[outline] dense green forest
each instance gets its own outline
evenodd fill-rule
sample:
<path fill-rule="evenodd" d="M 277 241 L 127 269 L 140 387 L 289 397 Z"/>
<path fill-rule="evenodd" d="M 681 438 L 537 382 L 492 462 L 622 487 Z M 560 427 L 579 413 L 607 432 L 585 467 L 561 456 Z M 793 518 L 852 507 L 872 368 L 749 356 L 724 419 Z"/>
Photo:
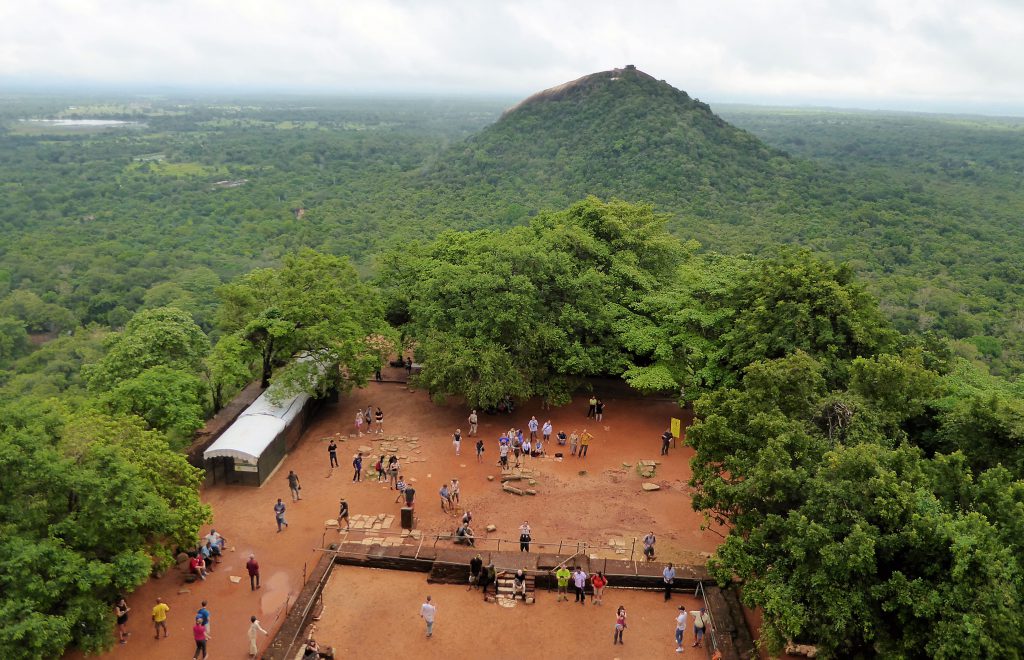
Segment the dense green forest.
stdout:
<path fill-rule="evenodd" d="M 764 641 L 775 649 L 787 639 L 816 642 L 827 657 L 1020 657 L 1024 595 L 1024 382 L 1022 121 L 842 112 L 726 108 L 727 124 L 710 107 L 639 72 L 616 69 L 543 93 L 502 114 L 502 100 L 0 98 L 0 470 L 24 477 L 0 484 L 0 613 L 19 624 L 0 630 L 0 656 L 51 658 L 70 645 L 95 650 L 110 644 L 109 600 L 162 568 L 208 517 L 196 491 L 201 476 L 180 453 L 204 419 L 254 377 L 312 391 L 358 386 L 400 344 L 412 345 L 424 366 L 416 384 L 439 398 L 459 396 L 484 407 L 510 395 L 561 404 L 589 376 L 623 377 L 640 391 L 672 391 L 695 406 L 693 503 L 732 531 L 712 564 L 721 581 L 740 579 L 745 599 L 765 612 Z M 105 128 L 22 120 L 100 118 L 128 122 Z"/>

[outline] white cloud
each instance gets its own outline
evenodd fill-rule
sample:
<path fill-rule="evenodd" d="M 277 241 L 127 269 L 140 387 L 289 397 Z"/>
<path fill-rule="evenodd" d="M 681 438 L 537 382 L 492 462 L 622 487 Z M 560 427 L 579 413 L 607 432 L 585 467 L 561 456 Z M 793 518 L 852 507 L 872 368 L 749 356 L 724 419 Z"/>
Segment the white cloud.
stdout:
<path fill-rule="evenodd" d="M 449 0 L 0 0 L 0 80 L 177 86 L 218 86 L 346 92 L 411 91 L 525 94 L 589 73 L 630 63 L 705 100 L 738 100 L 783 103 L 816 102 L 930 108 L 1024 107 L 1024 3 L 1005 1 L 891 0 L 725 0 L 697 2 L 597 0 L 500 2 Z"/>

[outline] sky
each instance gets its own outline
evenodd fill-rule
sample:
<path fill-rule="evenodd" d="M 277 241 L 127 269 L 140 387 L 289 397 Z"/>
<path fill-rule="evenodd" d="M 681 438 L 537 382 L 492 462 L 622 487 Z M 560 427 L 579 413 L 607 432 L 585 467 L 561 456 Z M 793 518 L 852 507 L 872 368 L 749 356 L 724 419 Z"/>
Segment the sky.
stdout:
<path fill-rule="evenodd" d="M 724 0 L 683 2 L 631 0 L 523 1 L 453 0 L 0 0 L 0 91 L 27 88 L 174 89 L 375 94 L 487 95 L 517 98 L 590 73 L 630 64 L 704 101 L 1024 115 L 1024 0 Z"/>

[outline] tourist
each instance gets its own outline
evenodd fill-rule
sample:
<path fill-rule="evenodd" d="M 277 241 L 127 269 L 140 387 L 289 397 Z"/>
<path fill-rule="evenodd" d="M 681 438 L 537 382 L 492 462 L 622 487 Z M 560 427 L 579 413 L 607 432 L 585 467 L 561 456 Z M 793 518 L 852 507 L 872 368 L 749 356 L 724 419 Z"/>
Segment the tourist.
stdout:
<path fill-rule="evenodd" d="M 152 610 L 152 621 L 154 622 L 155 634 L 155 638 L 159 640 L 161 628 L 163 631 L 163 637 L 165 638 L 169 635 L 166 623 L 168 613 L 170 609 L 169 606 L 164 603 L 160 597 L 156 597 L 156 604 Z"/>
<path fill-rule="evenodd" d="M 189 562 L 190 572 L 196 575 L 201 580 L 205 581 L 207 573 L 205 562 L 200 552 L 196 552 L 192 554 L 191 553 Z"/>
<path fill-rule="evenodd" d="M 650 531 L 643 539 L 643 545 L 644 547 L 643 552 L 647 561 L 652 561 L 655 556 L 655 548 L 656 538 L 654 532 Z"/>
<path fill-rule="evenodd" d="M 383 382 L 382 372 L 381 367 L 379 364 L 375 369 L 375 378 L 376 382 Z"/>
<path fill-rule="evenodd" d="M 346 531 L 350 529 L 349 512 L 349 506 L 345 498 L 340 498 L 340 505 L 338 521 L 338 527 L 340 533 L 342 520 L 344 522 Z"/>
<path fill-rule="evenodd" d="M 592 576 L 591 580 L 593 589 L 592 604 L 597 605 L 603 604 L 603 593 L 608 581 L 600 570 L 595 576 Z"/>
<path fill-rule="evenodd" d="M 539 428 L 539 423 L 536 416 L 532 416 L 528 423 L 528 427 L 530 434 L 530 440 L 532 441 L 536 439 Z"/>
<path fill-rule="evenodd" d="M 426 634 L 427 638 L 432 637 L 433 626 L 435 621 L 436 611 L 436 607 L 432 602 L 429 594 L 421 607 L 420 616 L 425 620 L 426 626 Z"/>
<path fill-rule="evenodd" d="M 577 431 L 574 429 L 569 438 L 569 444 L 571 452 L 571 455 L 575 456 L 577 452 L 577 449 L 579 441 L 579 437 Z"/>
<path fill-rule="evenodd" d="M 483 462 L 483 454 L 485 450 L 485 445 L 483 439 L 478 437 L 476 444 L 476 455 L 478 464 Z"/>
<path fill-rule="evenodd" d="M 558 601 L 567 600 L 567 590 L 569 581 L 571 577 L 571 573 L 566 566 L 562 565 L 555 573 L 557 584 Z"/>
<path fill-rule="evenodd" d="M 389 458 L 388 467 L 390 482 L 389 489 L 394 489 L 397 485 L 400 467 L 398 458 L 394 455 Z"/>
<path fill-rule="evenodd" d="M 512 600 L 514 601 L 517 594 L 521 594 L 524 602 L 526 601 L 526 576 L 523 569 L 518 569 L 513 578 L 513 596 Z"/>
<path fill-rule="evenodd" d="M 398 492 L 395 503 L 398 503 L 404 496 L 404 491 L 406 490 L 407 486 L 402 476 L 398 476 L 395 488 Z"/>
<path fill-rule="evenodd" d="M 353 460 L 352 464 L 354 471 L 352 481 L 354 483 L 361 482 L 361 473 L 363 460 L 361 452 L 358 452 L 356 456 Z"/>
<path fill-rule="evenodd" d="M 595 416 L 596 412 L 597 398 L 592 394 L 589 399 L 588 404 L 587 419 Z"/>
<path fill-rule="evenodd" d="M 461 488 L 457 478 L 452 478 L 449 488 L 449 495 L 450 503 L 454 512 L 454 505 L 460 504 L 460 494 Z"/>
<path fill-rule="evenodd" d="M 381 408 L 377 407 L 375 414 L 376 428 L 374 433 L 379 433 L 383 435 L 384 433 L 383 425 L 384 415 Z"/>
<path fill-rule="evenodd" d="M 494 582 L 496 578 L 493 563 L 492 563 L 487 567 L 482 569 L 480 575 L 479 581 L 482 591 L 484 600 L 486 601 L 487 597 L 488 586 Z"/>
<path fill-rule="evenodd" d="M 332 659 L 335 657 L 333 647 L 329 647 L 325 650 L 321 650 L 318 642 L 314 639 L 310 638 L 306 642 L 303 653 L 302 660 L 309 660 Z"/>
<path fill-rule="evenodd" d="M 250 578 L 250 585 L 252 592 L 260 588 L 260 567 L 254 555 L 255 554 L 250 554 L 246 566 L 247 571 Z"/>
<path fill-rule="evenodd" d="M 197 619 L 201 620 L 206 630 L 208 637 L 210 632 L 210 613 L 207 607 L 207 601 L 203 600 L 199 609 L 196 615 Z"/>
<path fill-rule="evenodd" d="M 578 457 L 581 458 L 585 457 L 593 436 L 584 428 L 580 436 L 579 443 L 580 444 Z"/>
<path fill-rule="evenodd" d="M 603 413 L 605 404 L 601 399 L 597 399 L 595 406 L 595 417 L 598 422 L 601 422 L 603 419 Z"/>
<path fill-rule="evenodd" d="M 528 458 L 532 456 L 533 449 L 531 441 L 528 439 L 524 441 L 522 449 L 524 458 Z"/>
<path fill-rule="evenodd" d="M 287 529 L 288 525 L 285 516 L 286 508 L 281 498 L 278 498 L 274 507 L 275 517 L 277 525 L 278 534 L 282 530 L 282 526 Z"/>
<path fill-rule="evenodd" d="M 585 606 L 585 593 L 586 583 L 589 576 L 581 567 L 576 567 L 576 568 L 572 575 L 575 591 L 576 598 L 574 602 L 577 602 Z"/>
<path fill-rule="evenodd" d="M 364 416 L 362 411 L 357 411 L 355 419 L 355 428 L 357 432 L 358 437 L 362 437 L 363 433 L 362 430 L 364 422 Z"/>
<path fill-rule="evenodd" d="M 411 485 L 407 485 L 404 490 L 404 494 L 407 508 L 413 508 L 414 504 L 415 489 Z"/>
<path fill-rule="evenodd" d="M 617 609 L 613 644 L 624 644 L 623 635 L 624 630 L 627 626 L 626 619 L 626 610 L 621 604 Z"/>
<path fill-rule="evenodd" d="M 477 435 L 478 425 L 478 416 L 476 410 L 472 410 L 468 418 L 469 427 L 469 431 L 468 435 L 473 436 Z"/>
<path fill-rule="evenodd" d="M 503 471 L 509 468 L 508 462 L 508 458 L 509 448 L 508 444 L 499 444 L 499 464 Z"/>
<path fill-rule="evenodd" d="M 663 580 L 665 589 L 664 596 L 664 600 L 666 601 L 670 600 L 674 581 L 676 573 L 672 563 L 669 563 L 663 571 Z"/>
<path fill-rule="evenodd" d="M 453 445 L 456 457 L 460 455 L 461 445 L 461 429 L 457 429 L 453 436 Z"/>
<path fill-rule="evenodd" d="M 257 639 L 258 633 L 268 634 L 268 632 L 262 628 L 256 616 L 254 615 L 250 617 L 250 626 L 248 630 L 249 646 L 249 657 L 256 657 L 258 654 L 258 650 Z"/>
<path fill-rule="evenodd" d="M 201 655 L 204 660 L 207 656 L 207 643 L 210 638 L 203 623 L 201 618 L 197 617 L 194 625 L 192 629 L 196 647 L 193 660 L 197 660 Z"/>
<path fill-rule="evenodd" d="M 207 573 L 213 571 L 213 559 L 212 552 L 208 543 L 203 542 L 200 546 L 199 551 L 199 556 L 202 559 L 204 568 Z"/>
<path fill-rule="evenodd" d="M 407 379 L 411 376 L 413 367 L 413 361 L 411 356 L 407 356 L 405 362 L 405 367 L 407 375 Z"/>
<path fill-rule="evenodd" d="M 439 491 L 441 502 L 441 508 L 442 512 L 448 512 L 451 506 L 450 492 L 447 483 L 443 483 Z"/>
<path fill-rule="evenodd" d="M 523 443 L 521 437 L 515 437 L 512 441 L 512 447 L 515 463 L 515 467 L 519 468 L 521 464 L 520 459 L 522 451 L 522 445 Z"/>
<path fill-rule="evenodd" d="M 464 514 L 462 518 L 462 524 L 467 526 L 472 522 L 473 516 L 471 511 L 467 510 Z"/>
<path fill-rule="evenodd" d="M 483 569 L 483 561 L 481 556 L 478 552 L 470 561 L 469 585 L 468 590 L 472 589 L 480 583 L 481 572 Z"/>
<path fill-rule="evenodd" d="M 287 479 L 293 500 L 293 502 L 301 499 L 300 493 L 301 487 L 299 480 L 299 478 L 295 472 L 290 470 L 287 476 Z"/>
<path fill-rule="evenodd" d="M 702 641 L 707 627 L 710 623 L 710 619 L 704 607 L 697 611 L 691 611 L 690 614 L 693 618 L 695 640 L 692 647 L 701 647 Z"/>
<path fill-rule="evenodd" d="M 119 644 L 126 644 L 130 634 L 127 630 L 128 615 L 131 609 L 127 604 L 123 596 L 119 595 L 116 600 L 114 610 L 118 632 Z"/>
<path fill-rule="evenodd" d="M 226 541 L 223 536 L 219 534 L 216 530 L 211 528 L 210 532 L 204 539 L 211 544 L 211 549 L 215 557 L 221 557 Z"/>
<path fill-rule="evenodd" d="M 564 430 L 560 430 L 557 435 L 557 441 L 559 446 L 565 446 L 567 441 L 567 436 Z"/>
<path fill-rule="evenodd" d="M 475 536 L 472 529 L 465 523 L 463 523 L 456 529 L 454 542 L 457 544 L 467 545 L 471 547 L 475 547 Z"/>
<path fill-rule="evenodd" d="M 367 434 L 371 433 L 373 418 L 374 417 L 373 412 L 374 414 L 373 406 L 368 406 L 364 412 L 364 420 Z"/>
<path fill-rule="evenodd" d="M 549 442 L 553 429 L 551 420 L 546 420 L 542 427 L 542 437 L 545 442 Z"/>
<path fill-rule="evenodd" d="M 684 637 L 687 624 L 687 612 L 685 606 L 679 606 L 678 610 L 678 614 L 675 620 L 675 634 L 676 646 L 675 653 L 684 653 Z"/>
<path fill-rule="evenodd" d="M 667 429 L 661 436 L 662 442 L 661 455 L 668 455 L 669 447 L 671 441 L 673 437 L 672 431 Z"/>
<path fill-rule="evenodd" d="M 330 464 L 330 468 L 332 469 L 340 466 L 338 461 L 337 454 L 337 445 L 336 441 L 332 438 L 329 443 L 328 448 Z"/>
<path fill-rule="evenodd" d="M 542 440 L 538 439 L 534 445 L 533 450 L 531 456 L 536 457 L 540 457 L 544 455 L 544 445 Z"/>
<path fill-rule="evenodd" d="M 525 521 L 520 527 L 520 552 L 530 552 L 530 544 L 532 539 L 531 534 L 531 529 L 527 521 Z"/>
<path fill-rule="evenodd" d="M 375 466 L 377 474 L 377 479 L 378 483 L 388 480 L 387 474 L 387 470 L 385 460 L 386 456 L 381 454 Z"/>

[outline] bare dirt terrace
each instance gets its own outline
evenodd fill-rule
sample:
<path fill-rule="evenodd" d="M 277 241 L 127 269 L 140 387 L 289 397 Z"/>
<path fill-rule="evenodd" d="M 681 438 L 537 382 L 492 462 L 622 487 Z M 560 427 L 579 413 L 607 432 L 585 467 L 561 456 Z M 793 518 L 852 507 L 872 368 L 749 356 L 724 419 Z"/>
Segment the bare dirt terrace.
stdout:
<path fill-rule="evenodd" d="M 640 459 L 660 460 L 660 435 L 682 411 L 673 402 L 636 399 L 606 399 L 604 422 L 587 419 L 585 398 L 563 408 L 544 412 L 539 405 L 520 408 L 510 415 L 480 415 L 479 435 L 487 441 L 483 463 L 477 462 L 466 419 L 469 411 L 460 405 L 435 406 L 427 395 L 390 382 L 372 384 L 323 409 L 277 471 L 261 488 L 217 485 L 204 490 L 203 499 L 213 507 L 215 528 L 228 539 L 229 552 L 205 582 L 186 585 L 179 570 L 150 581 L 129 597 L 131 639 L 104 657 L 168 659 L 186 657 L 193 651 L 190 629 L 201 600 L 206 599 L 212 616 L 210 651 L 213 658 L 246 658 L 249 616 L 255 614 L 272 634 L 284 619 L 285 609 L 303 587 L 304 575 L 320 559 L 322 545 L 344 537 L 324 522 L 337 517 L 339 497 L 347 498 L 353 516 L 387 514 L 397 517 L 390 529 L 398 534 L 396 493 L 376 480 L 372 468 L 382 446 L 399 446 L 404 476 L 416 489 L 416 526 L 425 539 L 434 533 L 451 533 L 457 518 L 441 511 L 438 491 L 442 483 L 457 477 L 462 485 L 462 503 L 474 513 L 474 528 L 481 538 L 488 523 L 497 526 L 490 539 L 503 539 L 502 551 L 514 549 L 520 523 L 530 521 L 535 543 L 584 540 L 602 546 L 614 539 L 629 552 L 633 539 L 655 530 L 659 560 L 698 563 L 720 543 L 722 530 L 701 530 L 702 518 L 692 510 L 685 483 L 690 476 L 688 448 L 672 449 L 651 479 L 642 479 L 634 467 Z M 338 648 L 348 648 L 347 639 L 385 640 L 394 628 L 409 629 L 410 657 L 421 657 L 417 611 L 427 585 L 425 576 L 375 570 L 371 588 L 353 591 L 343 604 L 328 609 L 319 625 Z M 497 463 L 497 437 L 510 426 L 526 429 L 530 415 L 552 420 L 555 431 L 588 428 L 594 436 L 587 458 L 530 459 L 527 465 L 535 474 L 537 496 L 517 496 L 502 491 Z M 592 649 L 610 647 L 612 606 L 599 614 L 572 614 L 559 634 L 557 620 L 550 623 L 551 647 L 587 657 L 641 657 L 623 652 L 591 654 Z M 555 605 L 543 593 L 536 604 L 519 611 L 445 606 L 460 627 L 470 630 L 492 625 L 494 616 L 507 618 L 508 640 L 519 639 L 514 616 L 520 611 L 524 628 L 546 637 L 550 628 L 537 622 L 553 615 Z M 608 590 L 607 601 L 625 600 L 633 621 L 658 621 L 658 648 L 671 642 L 671 611 L 663 612 L 659 594 Z M 384 436 L 353 437 L 355 412 L 371 404 L 384 410 Z M 169 639 L 153 640 L 149 613 L 158 595 L 170 605 Z M 352 483 L 351 459 L 360 446 L 373 447 L 360 484 Z M 244 565 L 251 551 L 261 564 L 262 589 L 250 591 Z M 279 496 L 287 503 L 288 529 L 277 534 L 272 507 Z M 302 500 L 292 504 L 285 476 L 293 469 L 301 478 Z M 330 470 L 326 443 L 331 436 L 339 440 L 340 468 Z M 453 605 L 462 601 L 458 586 L 431 589 Z M 377 593 L 396 608 L 394 619 L 375 614 Z M 356 569 L 338 567 L 342 581 L 334 580 L 328 590 L 343 588 Z M 464 431 L 461 455 L 455 456 L 451 435 L 457 427 Z M 644 493 L 641 482 L 654 481 L 662 490 Z M 593 627 L 574 627 L 582 616 L 594 617 Z M 633 642 L 647 635 L 634 628 Z M 568 450 L 551 444 L 547 452 Z M 541 657 L 524 651 L 518 657 Z M 269 638 L 260 638 L 261 651 Z"/>

